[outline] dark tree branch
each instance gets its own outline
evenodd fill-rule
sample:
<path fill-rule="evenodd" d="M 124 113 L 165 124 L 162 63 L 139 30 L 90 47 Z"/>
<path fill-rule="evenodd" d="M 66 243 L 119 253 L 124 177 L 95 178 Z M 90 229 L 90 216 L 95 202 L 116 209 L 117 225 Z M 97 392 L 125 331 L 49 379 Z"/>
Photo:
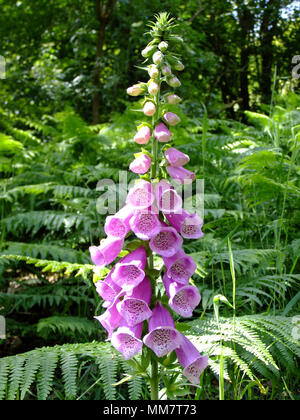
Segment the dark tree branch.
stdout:
<path fill-rule="evenodd" d="M 203 6 L 200 0 L 198 0 L 198 3 L 199 7 L 198 11 L 196 11 L 194 15 L 190 18 L 188 22 L 191 23 L 192 23 L 195 18 L 204 10 Z"/>

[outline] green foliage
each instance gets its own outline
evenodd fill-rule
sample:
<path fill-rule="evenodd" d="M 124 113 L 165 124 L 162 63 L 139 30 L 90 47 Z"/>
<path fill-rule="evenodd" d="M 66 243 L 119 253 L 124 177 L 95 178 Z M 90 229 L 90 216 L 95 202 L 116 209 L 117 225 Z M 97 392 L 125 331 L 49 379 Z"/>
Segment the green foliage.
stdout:
<path fill-rule="evenodd" d="M 134 134 L 133 115 L 130 102 L 123 114 L 113 114 L 110 122 L 90 127 L 72 111 L 44 117 L 37 122 L 4 113 L 1 122 L 1 133 L 22 145 L 0 153 L 1 189 L 0 312 L 7 320 L 8 343 L 17 336 L 22 342 L 21 347 L 6 346 L 6 340 L 0 342 L 1 355 L 11 355 L 0 360 L 0 399 L 148 399 L 147 368 L 139 370 L 139 359 L 131 364 L 124 363 L 108 344 L 80 344 L 91 339 L 104 341 L 104 329 L 91 318 L 100 312 L 101 301 L 93 285 L 94 266 L 90 262 L 88 247 L 104 238 L 104 216 L 97 212 L 97 201 L 102 192 L 97 190 L 97 182 L 104 177 L 118 181 L 119 169 L 126 170 L 136 148 L 131 140 Z M 170 389 L 170 370 L 161 363 L 163 375 L 162 390 L 168 398 L 218 398 L 213 382 L 220 379 L 220 365 L 224 382 L 224 397 L 231 399 L 272 398 L 286 399 L 282 378 L 290 389 L 296 389 L 299 352 L 299 343 L 292 338 L 292 317 L 299 312 L 299 198 L 299 97 L 288 97 L 268 115 L 247 114 L 254 126 L 218 118 L 189 117 L 190 104 L 186 104 L 187 117 L 180 113 L 182 124 L 174 133 L 176 146 L 191 157 L 189 168 L 205 179 L 204 238 L 191 242 L 184 242 L 184 250 L 194 258 L 198 266 L 192 281 L 199 289 L 202 299 L 191 322 L 185 323 L 177 316 L 179 328 L 192 339 L 200 351 L 210 356 L 210 369 L 203 375 L 201 392 L 187 385 L 178 364 L 171 362 L 172 372 L 176 377 L 175 391 Z M 216 296 L 222 296 L 219 311 L 219 323 L 214 318 Z M 100 279 L 106 276 L 108 268 L 96 274 Z M 161 259 L 157 258 L 154 265 L 160 268 Z M 128 182 L 135 176 L 129 174 Z"/>
<path fill-rule="evenodd" d="M 118 355 L 113 352 L 109 343 L 94 343 L 72 344 L 66 344 L 61 346 L 49 347 L 38 349 L 13 357 L 8 357 L 0 359 L 0 399 L 29 399 L 36 398 L 40 400 L 53 399 L 58 396 L 56 389 L 59 385 L 63 385 L 61 399 L 86 399 L 85 392 L 80 383 L 79 372 L 88 372 L 91 366 L 96 369 L 99 378 L 96 384 L 92 384 L 91 389 L 95 386 L 100 387 L 104 397 L 108 399 L 115 399 L 116 395 L 116 386 L 114 386 L 118 369 L 118 374 L 123 371 L 121 359 Z M 132 383 L 130 379 L 127 384 L 131 397 L 138 397 L 139 393 L 137 382 Z"/>
<path fill-rule="evenodd" d="M 214 372 L 219 376 L 220 364 L 220 344 L 223 343 L 223 354 L 227 363 L 224 372 L 224 378 L 230 379 L 229 367 L 229 363 L 235 365 L 239 370 L 242 376 L 248 376 L 252 381 L 260 375 L 272 379 L 274 376 L 280 379 L 280 372 L 283 366 L 290 372 L 297 370 L 297 363 L 300 353 L 300 346 L 297 340 L 293 339 L 292 332 L 293 325 L 291 319 L 278 316 L 252 315 L 234 318 L 220 318 L 219 323 L 213 319 L 196 320 L 189 324 L 191 327 L 186 334 L 188 334 L 201 353 L 209 354 L 210 358 L 210 365 Z"/>

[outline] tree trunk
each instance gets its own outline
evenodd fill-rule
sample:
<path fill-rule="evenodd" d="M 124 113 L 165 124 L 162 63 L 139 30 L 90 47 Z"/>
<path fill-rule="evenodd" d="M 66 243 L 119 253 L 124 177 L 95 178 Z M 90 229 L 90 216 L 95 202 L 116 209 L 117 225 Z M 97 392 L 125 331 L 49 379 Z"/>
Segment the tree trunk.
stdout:
<path fill-rule="evenodd" d="M 237 2 L 238 6 L 238 12 L 239 24 L 241 29 L 240 36 L 240 79 L 240 95 L 242 100 L 241 103 L 241 110 L 249 110 L 249 82 L 248 78 L 250 55 L 250 50 L 249 43 L 251 31 L 254 26 L 254 19 L 253 15 L 247 5 L 243 2 Z"/>
<path fill-rule="evenodd" d="M 99 25 L 98 33 L 96 54 L 94 67 L 93 74 L 93 86 L 94 90 L 92 102 L 92 121 L 94 125 L 99 123 L 100 107 L 100 87 L 99 83 L 100 73 L 100 63 L 102 55 L 105 36 L 105 29 L 111 18 L 113 10 L 117 0 L 96 0 L 97 13 L 97 17 Z"/>
<path fill-rule="evenodd" d="M 271 87 L 272 79 L 273 49 L 273 40 L 276 32 L 280 9 L 281 4 L 281 0 L 271 0 L 264 2 L 264 10 L 261 23 L 260 32 L 261 60 L 261 75 L 260 86 L 262 97 L 262 102 L 266 104 L 270 104 L 272 91 Z"/>

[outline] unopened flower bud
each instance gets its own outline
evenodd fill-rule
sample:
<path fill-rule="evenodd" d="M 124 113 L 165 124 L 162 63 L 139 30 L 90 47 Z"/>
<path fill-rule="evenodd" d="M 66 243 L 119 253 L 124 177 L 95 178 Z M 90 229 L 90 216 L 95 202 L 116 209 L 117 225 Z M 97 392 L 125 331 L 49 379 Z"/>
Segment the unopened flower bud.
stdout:
<path fill-rule="evenodd" d="M 181 120 L 177 115 L 171 112 L 168 112 L 163 115 L 163 118 L 168 125 L 173 126 L 177 125 Z"/>
<path fill-rule="evenodd" d="M 148 86 L 148 91 L 150 95 L 156 95 L 158 93 L 159 89 L 159 84 L 154 81 L 150 81 L 149 85 Z"/>
<path fill-rule="evenodd" d="M 150 65 L 148 71 L 149 76 L 153 79 L 156 79 L 159 75 L 159 70 L 157 66 L 155 65 Z"/>
<path fill-rule="evenodd" d="M 145 84 L 139 83 L 141 84 L 136 84 L 132 86 L 127 89 L 127 94 L 131 96 L 138 96 L 145 92 Z"/>
<path fill-rule="evenodd" d="M 158 65 L 161 64 L 162 60 L 163 62 L 163 57 L 164 57 L 162 53 L 160 51 L 156 51 L 158 52 L 155 52 L 153 56 L 153 60 L 154 64 Z"/>
<path fill-rule="evenodd" d="M 176 76 L 174 76 L 167 79 L 167 81 L 168 85 L 175 88 L 181 86 L 181 82 L 179 80 Z"/>
<path fill-rule="evenodd" d="M 152 116 L 154 115 L 156 111 L 156 107 L 154 103 L 149 101 L 150 102 L 146 102 L 143 108 L 143 111 L 146 116 Z"/>
<path fill-rule="evenodd" d="M 163 75 L 168 76 L 170 76 L 172 73 L 170 67 L 166 65 L 166 66 L 163 67 L 162 70 Z"/>
<path fill-rule="evenodd" d="M 143 49 L 141 53 L 144 58 L 147 58 L 153 55 L 157 48 L 155 45 L 152 45 L 148 46 L 144 49 Z"/>
<path fill-rule="evenodd" d="M 185 67 L 181 61 L 179 61 L 174 65 L 174 69 L 178 71 L 183 71 Z"/>
<path fill-rule="evenodd" d="M 158 47 L 161 52 L 165 52 L 168 48 L 168 43 L 164 41 L 162 41 L 158 46 Z"/>
<path fill-rule="evenodd" d="M 144 126 L 139 129 L 134 138 L 134 141 L 139 144 L 146 144 L 148 143 L 151 136 L 151 131 L 149 127 L 148 126 Z"/>
<path fill-rule="evenodd" d="M 170 95 L 168 95 L 167 98 L 167 102 L 170 104 L 175 105 L 181 102 L 181 98 L 178 96 L 174 94 Z"/>

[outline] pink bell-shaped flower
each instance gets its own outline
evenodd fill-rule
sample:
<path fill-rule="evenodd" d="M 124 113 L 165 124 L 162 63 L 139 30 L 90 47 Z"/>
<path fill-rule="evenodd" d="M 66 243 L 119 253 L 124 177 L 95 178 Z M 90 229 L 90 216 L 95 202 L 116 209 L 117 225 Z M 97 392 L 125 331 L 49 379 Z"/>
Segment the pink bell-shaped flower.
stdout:
<path fill-rule="evenodd" d="M 131 188 L 129 192 L 126 200 L 127 204 L 129 204 L 136 210 L 142 210 L 148 208 L 153 204 L 154 200 L 154 195 L 151 183 L 147 181 L 143 180 L 140 180 Z"/>
<path fill-rule="evenodd" d="M 189 239 L 198 239 L 202 237 L 203 233 L 201 229 L 203 225 L 203 221 L 196 213 L 192 214 L 189 213 L 183 209 L 181 213 L 175 214 L 166 214 L 166 217 L 169 222 L 184 238 Z"/>
<path fill-rule="evenodd" d="M 115 283 L 113 281 L 111 277 L 112 272 L 112 270 L 104 280 L 99 280 L 95 285 L 97 293 L 98 293 L 105 302 L 103 306 L 107 308 L 111 304 L 122 289 Z"/>
<path fill-rule="evenodd" d="M 183 166 L 189 162 L 190 160 L 189 156 L 185 154 L 174 148 L 168 148 L 170 149 L 166 150 L 164 154 L 167 160 L 171 166 L 175 167 L 179 167 Z"/>
<path fill-rule="evenodd" d="M 167 166 L 166 169 L 169 175 L 179 184 L 189 184 L 193 182 L 195 178 L 195 173 L 192 172 L 182 167 Z"/>
<path fill-rule="evenodd" d="M 130 291 L 145 279 L 145 268 L 147 259 L 147 255 L 144 247 L 141 246 L 132 252 L 121 259 L 115 266 L 112 272 L 111 278 L 119 287 L 126 291 Z"/>
<path fill-rule="evenodd" d="M 131 327 L 123 320 L 121 323 L 119 328 L 112 334 L 111 339 L 111 343 L 116 349 L 118 351 L 122 354 L 125 360 L 129 360 L 142 350 L 143 343 L 141 339 L 142 331 L 143 327 L 143 323 L 141 323 Z"/>
<path fill-rule="evenodd" d="M 124 299 L 117 304 L 117 308 L 122 318 L 126 321 L 129 326 L 133 326 L 142 322 L 147 319 L 151 316 L 152 312 L 149 308 L 151 297 L 151 284 L 149 279 L 146 276 L 143 281 L 131 290 L 131 293 L 126 295 Z"/>
<path fill-rule="evenodd" d="M 110 339 L 114 330 L 119 327 L 120 324 L 122 320 L 122 316 L 119 313 L 117 309 L 117 304 L 119 301 L 121 296 L 122 296 L 126 293 L 122 290 L 115 298 L 114 300 L 104 313 L 99 316 L 95 316 L 94 318 L 98 320 L 103 327 L 107 330 L 108 334 L 108 339 Z"/>
<path fill-rule="evenodd" d="M 182 334 L 182 343 L 179 349 L 176 349 L 176 353 L 178 358 L 179 363 L 183 366 L 184 370 L 183 371 L 183 375 L 193 384 L 197 385 L 200 381 L 200 376 L 203 371 L 208 365 L 208 356 L 202 356 L 197 349 L 189 339 Z"/>
<path fill-rule="evenodd" d="M 113 216 L 108 216 L 105 223 L 104 227 L 105 233 L 110 236 L 120 239 L 124 239 L 127 234 L 130 230 L 129 222 L 134 213 L 134 209 L 129 205 L 126 205 L 121 209 Z"/>
<path fill-rule="evenodd" d="M 165 213 L 163 214 L 172 213 L 176 213 L 181 212 L 182 206 L 182 199 L 172 186 L 166 180 L 161 180 L 155 187 L 155 196 L 157 204 L 159 209 Z"/>
<path fill-rule="evenodd" d="M 151 158 L 147 155 L 143 153 L 139 156 L 130 164 L 129 168 L 133 173 L 140 174 L 145 174 L 149 169 L 151 165 Z"/>
<path fill-rule="evenodd" d="M 167 309 L 159 301 L 152 312 L 152 315 L 149 321 L 149 332 L 143 339 L 144 343 L 147 347 L 151 348 L 158 357 L 162 357 L 174 350 L 179 348 L 182 342 L 182 335 L 175 329 L 175 325 L 171 315 Z"/>
<path fill-rule="evenodd" d="M 167 273 L 168 277 L 172 279 L 172 281 L 182 284 L 187 284 L 192 275 L 195 273 L 197 267 L 192 257 L 186 255 L 184 251 L 181 249 L 175 254 L 171 258 L 163 257 L 164 262 L 167 269 Z"/>
<path fill-rule="evenodd" d="M 121 251 L 124 243 L 124 239 L 119 239 L 109 236 L 101 242 L 99 247 L 93 246 L 89 247 L 90 255 L 92 260 L 94 264 L 98 266 L 103 267 L 109 264 L 115 260 Z"/>
<path fill-rule="evenodd" d="M 183 317 L 187 318 L 192 316 L 194 310 L 199 304 L 201 300 L 201 297 L 198 290 L 196 286 L 186 284 L 186 285 L 179 284 L 173 281 L 165 274 L 163 278 L 164 285 L 169 299 L 169 306 L 177 313 Z"/>
<path fill-rule="evenodd" d="M 154 205 L 150 208 L 144 210 L 136 211 L 134 215 L 130 221 L 130 225 L 131 229 L 138 238 L 144 240 L 148 240 L 157 234 L 158 234 L 161 228 L 161 224 L 158 215 L 158 210 Z"/>
<path fill-rule="evenodd" d="M 182 246 L 183 240 L 178 234 L 174 228 L 162 225 L 159 233 L 150 239 L 150 246 L 151 250 L 164 257 L 172 257 Z"/>

